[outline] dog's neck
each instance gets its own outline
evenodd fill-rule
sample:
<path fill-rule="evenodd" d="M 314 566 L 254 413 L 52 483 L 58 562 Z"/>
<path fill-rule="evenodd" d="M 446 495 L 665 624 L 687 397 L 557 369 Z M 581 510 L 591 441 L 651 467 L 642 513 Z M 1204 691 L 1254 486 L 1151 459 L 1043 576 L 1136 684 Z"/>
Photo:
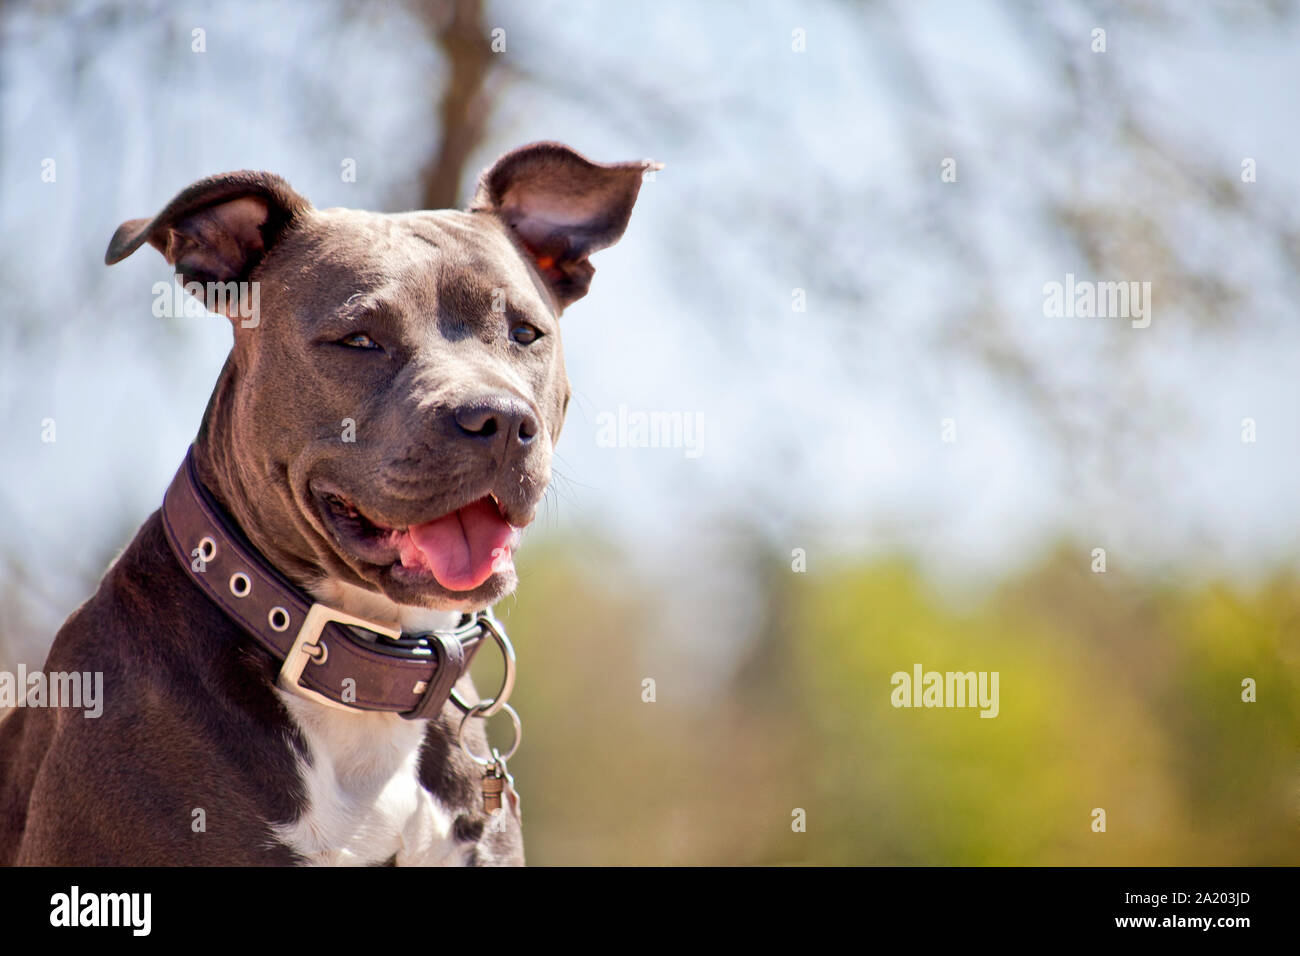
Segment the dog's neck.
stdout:
<path fill-rule="evenodd" d="M 405 633 L 418 633 L 433 630 L 450 630 L 455 628 L 463 616 L 457 611 L 446 611 L 398 604 L 378 593 L 332 578 L 322 578 L 305 589 L 317 601 L 330 607 L 373 621 L 397 626 Z"/>
<path fill-rule="evenodd" d="M 319 576 L 319 559 L 314 548 L 292 517 L 296 510 L 286 481 L 269 474 L 254 473 L 237 447 L 239 430 L 237 400 L 239 384 L 237 352 L 232 350 L 222 370 L 210 399 L 194 443 L 194 456 L 199 479 L 250 542 L 269 562 L 302 588 Z"/>

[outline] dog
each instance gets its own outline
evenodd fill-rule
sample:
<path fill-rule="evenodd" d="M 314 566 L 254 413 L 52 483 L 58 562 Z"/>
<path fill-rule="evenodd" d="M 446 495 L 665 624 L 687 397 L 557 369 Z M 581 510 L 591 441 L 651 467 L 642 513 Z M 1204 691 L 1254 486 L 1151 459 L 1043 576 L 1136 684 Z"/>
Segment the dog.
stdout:
<path fill-rule="evenodd" d="M 559 143 L 533 143 L 505 154 L 481 176 L 468 209 L 391 214 L 314 207 L 277 175 L 246 171 L 210 177 L 185 188 L 155 217 L 124 222 L 111 239 L 105 262 L 113 265 L 147 243 L 163 254 L 186 289 L 231 320 L 234 341 L 189 454 L 157 510 L 106 572 L 97 590 L 60 628 L 44 665 L 46 674 L 103 674 L 102 714 L 92 719 L 71 707 L 19 706 L 0 722 L 0 862 L 9 865 L 523 865 L 518 799 L 499 751 L 489 750 L 482 718 L 506 709 L 514 662 L 507 639 L 487 610 L 517 585 L 512 556 L 549 483 L 552 454 L 570 399 L 557 319 L 588 290 L 594 271 L 588 257 L 623 235 L 650 161 L 597 164 Z M 479 699 L 468 675 L 468 661 L 487 645 L 507 656 L 507 679 L 494 697 Z"/>

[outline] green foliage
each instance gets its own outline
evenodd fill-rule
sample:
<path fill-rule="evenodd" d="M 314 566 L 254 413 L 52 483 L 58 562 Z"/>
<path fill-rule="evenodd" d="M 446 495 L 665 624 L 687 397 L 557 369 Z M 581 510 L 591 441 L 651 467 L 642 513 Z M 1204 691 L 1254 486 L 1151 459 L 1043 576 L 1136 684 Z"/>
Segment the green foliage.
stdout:
<path fill-rule="evenodd" d="M 1297 743 L 1300 739 L 1300 679 L 1297 675 L 1300 592 L 1290 577 L 1248 593 L 1225 584 L 1172 586 L 1089 572 L 1087 558 L 1064 552 L 971 605 L 956 607 L 905 563 L 844 564 L 832 572 L 796 575 L 772 558 L 757 583 L 767 608 L 733 677 L 711 686 L 698 681 L 700 643 L 718 636 L 679 631 L 680 623 L 661 619 L 663 605 L 618 556 L 572 542 L 532 556 L 509 626 L 521 650 L 518 698 L 528 737 L 511 767 L 521 786 L 530 861 L 537 863 L 1294 864 L 1300 859 L 1297 807 Z M 976 708 L 895 708 L 890 675 L 919 663 L 928 671 L 998 671 L 1000 714 L 983 719 Z M 1242 702 L 1242 680 L 1257 681 L 1258 702 Z M 1106 810 L 1106 833 L 1092 832 L 1092 810 Z M 795 807 L 807 811 L 807 832 L 790 828 Z M 656 681 L 656 701 L 642 701 L 642 680 Z"/>

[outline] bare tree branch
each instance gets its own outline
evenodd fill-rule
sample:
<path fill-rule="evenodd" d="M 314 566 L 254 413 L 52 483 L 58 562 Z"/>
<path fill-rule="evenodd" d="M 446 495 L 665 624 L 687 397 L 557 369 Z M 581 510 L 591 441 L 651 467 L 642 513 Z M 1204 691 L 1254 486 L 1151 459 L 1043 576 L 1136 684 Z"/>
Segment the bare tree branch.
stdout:
<path fill-rule="evenodd" d="M 492 58 L 484 21 L 482 0 L 418 0 L 414 11 L 428 26 L 448 65 L 446 84 L 439 108 L 438 127 L 441 133 L 440 145 L 420 172 L 420 204 L 425 208 L 436 209 L 457 206 L 462 199 L 460 188 L 469 156 L 483 138 L 493 99 L 485 84 L 493 69 Z"/>

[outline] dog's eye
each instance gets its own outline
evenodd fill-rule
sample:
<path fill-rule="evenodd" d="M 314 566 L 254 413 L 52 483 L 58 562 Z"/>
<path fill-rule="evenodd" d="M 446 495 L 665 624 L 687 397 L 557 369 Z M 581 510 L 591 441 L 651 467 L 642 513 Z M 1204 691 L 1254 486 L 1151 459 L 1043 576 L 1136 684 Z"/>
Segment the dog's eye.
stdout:
<path fill-rule="evenodd" d="M 339 340 L 337 344 L 352 348 L 367 349 L 379 349 L 380 347 L 367 333 L 361 332 L 353 333 Z"/>
<path fill-rule="evenodd" d="M 533 325 L 526 323 L 518 323 L 511 330 L 511 338 L 517 343 L 523 345 L 527 345 L 531 344 L 542 337 L 543 333 Z"/>

